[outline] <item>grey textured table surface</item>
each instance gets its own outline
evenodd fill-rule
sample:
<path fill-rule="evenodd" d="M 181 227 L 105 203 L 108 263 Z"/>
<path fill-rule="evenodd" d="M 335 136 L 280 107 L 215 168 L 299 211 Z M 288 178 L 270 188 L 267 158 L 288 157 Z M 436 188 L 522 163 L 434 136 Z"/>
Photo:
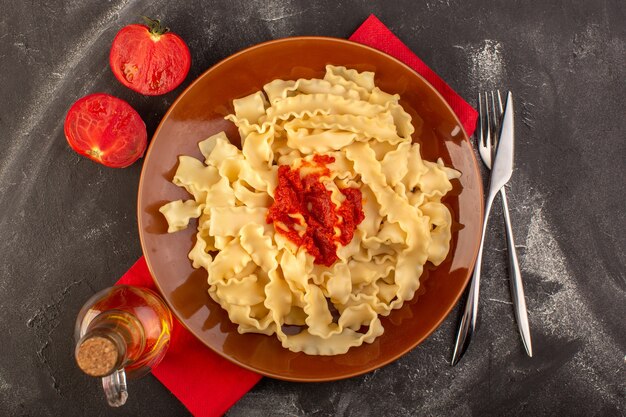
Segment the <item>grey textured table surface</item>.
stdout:
<path fill-rule="evenodd" d="M 526 358 L 515 327 L 506 276 L 506 257 L 502 224 L 497 208 L 487 244 L 481 299 L 481 327 L 462 363 L 453 369 L 449 364 L 459 309 L 423 344 L 393 364 L 364 376 L 332 383 L 300 384 L 264 379 L 227 413 L 231 416 L 266 416 L 551 415 L 610 416 L 626 414 L 626 188 L 626 3 L 622 1 L 495 2 L 490 8 L 481 0 L 375 1 L 101 1 L 1 1 L 0 27 L 0 324 L 3 336 L 0 351 L 0 416 L 187 415 L 185 408 L 152 376 L 131 383 L 130 403 L 117 411 L 106 407 L 98 382 L 81 375 L 72 362 L 72 327 L 77 310 L 92 293 L 113 283 L 141 254 L 136 225 L 136 192 L 142 162 L 121 171 L 100 166 L 74 154 L 66 145 L 61 124 L 72 101 L 91 92 L 104 91 L 128 100 L 146 120 L 149 135 L 182 88 L 215 62 L 243 48 L 265 40 L 295 35 L 349 36 L 370 13 L 375 13 L 415 52 L 464 97 L 473 102 L 477 91 L 494 87 L 509 88 L 518 96 L 516 169 L 509 190 L 536 356 Z M 193 58 L 192 70 L 182 87 L 163 97 L 143 98 L 118 84 L 108 66 L 108 48 L 117 30 L 143 14 L 161 18 L 189 43 Z"/>

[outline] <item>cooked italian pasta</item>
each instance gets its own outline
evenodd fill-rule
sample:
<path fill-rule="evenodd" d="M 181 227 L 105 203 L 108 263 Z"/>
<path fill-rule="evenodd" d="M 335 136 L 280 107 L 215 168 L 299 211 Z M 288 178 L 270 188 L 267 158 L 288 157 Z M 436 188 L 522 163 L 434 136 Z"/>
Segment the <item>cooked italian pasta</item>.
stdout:
<path fill-rule="evenodd" d="M 346 353 L 350 348 L 373 342 L 384 331 L 380 318 L 414 297 L 426 261 L 438 266 L 448 255 L 451 233 L 451 214 L 441 200 L 452 188 L 450 181 L 461 174 L 439 161 L 433 162 L 422 160 L 419 145 L 412 142 L 413 127 L 410 116 L 399 103 L 400 96 L 386 93 L 374 85 L 374 73 L 328 65 L 323 79 L 275 80 L 265 85 L 263 90 L 233 102 L 234 113 L 226 117 L 238 127 L 242 145 L 240 149 L 231 144 L 223 131 L 199 143 L 205 162 L 181 155 L 173 183 L 186 189 L 193 198 L 171 202 L 160 208 L 172 233 L 186 228 L 193 217 L 198 219 L 196 242 L 188 256 L 194 267 L 207 269 L 210 297 L 224 308 L 240 333 L 250 332 L 276 336 L 285 348 L 312 355 L 333 355 Z M 298 211 L 276 207 L 282 198 L 302 199 L 280 178 L 290 175 L 291 181 L 322 184 L 326 211 L 335 223 L 328 224 L 315 213 L 310 201 Z M 319 242 L 322 226 L 330 230 L 330 253 L 321 261 L 311 248 Z M 339 209 L 347 207 L 348 199 L 354 205 L 349 211 Z"/>

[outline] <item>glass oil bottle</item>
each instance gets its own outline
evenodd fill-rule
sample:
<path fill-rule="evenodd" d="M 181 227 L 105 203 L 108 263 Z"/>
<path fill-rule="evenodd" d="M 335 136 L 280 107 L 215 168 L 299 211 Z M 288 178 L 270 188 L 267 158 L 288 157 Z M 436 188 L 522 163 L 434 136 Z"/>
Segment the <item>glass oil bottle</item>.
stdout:
<path fill-rule="evenodd" d="M 126 379 L 138 378 L 144 375 L 161 362 L 168 348 L 172 323 L 171 313 L 160 297 L 152 291 L 144 288 L 121 285 L 102 290 L 88 300 L 79 313 L 75 327 L 75 359 L 80 369 L 88 375 L 101 378 L 107 402 L 114 407 L 122 406 L 126 401 L 128 396 Z"/>

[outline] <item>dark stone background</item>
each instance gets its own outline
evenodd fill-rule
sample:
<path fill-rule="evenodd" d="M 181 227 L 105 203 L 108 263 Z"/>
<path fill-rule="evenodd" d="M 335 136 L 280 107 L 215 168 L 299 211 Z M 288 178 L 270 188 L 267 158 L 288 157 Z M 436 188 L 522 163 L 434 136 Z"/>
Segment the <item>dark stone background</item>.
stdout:
<path fill-rule="evenodd" d="M 169 105 L 194 78 L 219 60 L 243 48 L 265 40 L 295 35 L 349 36 L 370 13 L 375 13 L 414 51 L 466 99 L 474 102 L 477 91 L 497 87 L 512 89 L 518 101 L 516 167 L 509 194 L 530 315 L 535 357 L 525 357 L 514 322 L 506 274 L 506 253 L 498 204 L 487 243 L 481 302 L 481 327 L 461 365 L 449 367 L 458 310 L 424 343 L 397 362 L 368 375 L 334 383 L 300 384 L 264 379 L 228 413 L 232 416 L 298 415 L 375 416 L 446 415 L 544 415 L 613 416 L 626 414 L 626 237 L 625 192 L 626 166 L 626 4 L 623 0 L 491 2 L 477 0 L 377 1 L 98 1 L 0 1 L 0 269 L 0 416 L 186 415 L 186 410 L 153 376 L 131 383 L 129 404 L 119 410 L 107 409 L 98 382 L 80 375 L 72 360 L 72 323 L 81 304 L 97 290 L 112 284 L 141 254 L 136 224 L 135 204 L 141 162 L 121 171 L 102 167 L 74 154 L 66 145 L 62 129 L 65 113 L 73 101 L 90 92 L 108 92 L 129 101 L 145 119 L 150 135 Z M 109 44 L 120 27 L 138 21 L 141 14 L 161 18 L 188 42 L 193 58 L 192 70 L 182 87 L 163 97 L 140 97 L 114 80 L 108 65 Z"/>

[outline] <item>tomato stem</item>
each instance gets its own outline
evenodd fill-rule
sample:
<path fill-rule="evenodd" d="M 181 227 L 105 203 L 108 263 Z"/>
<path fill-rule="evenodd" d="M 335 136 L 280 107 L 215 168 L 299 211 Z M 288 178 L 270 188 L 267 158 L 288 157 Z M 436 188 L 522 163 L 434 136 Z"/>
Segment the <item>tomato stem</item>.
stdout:
<path fill-rule="evenodd" d="M 153 19 L 145 16 L 142 16 L 142 17 L 149 29 L 150 34 L 157 37 L 166 33 L 170 31 L 169 27 L 166 27 L 161 24 L 161 21 L 157 19 Z"/>

